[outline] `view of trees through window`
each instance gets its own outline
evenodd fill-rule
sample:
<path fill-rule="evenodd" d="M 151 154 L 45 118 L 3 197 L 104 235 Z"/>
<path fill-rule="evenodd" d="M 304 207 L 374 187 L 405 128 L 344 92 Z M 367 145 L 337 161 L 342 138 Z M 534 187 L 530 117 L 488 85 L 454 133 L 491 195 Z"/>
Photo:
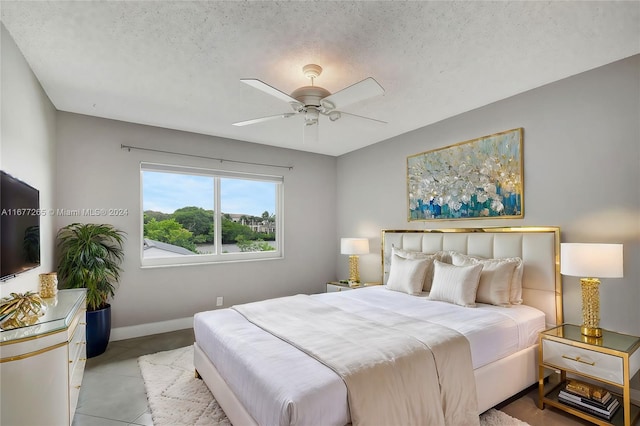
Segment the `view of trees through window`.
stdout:
<path fill-rule="evenodd" d="M 272 252 L 277 250 L 277 205 L 279 184 L 277 180 L 261 179 L 253 175 L 246 179 L 242 178 L 185 172 L 180 168 L 175 172 L 142 167 L 143 236 L 143 259 L 154 258 L 172 258 L 188 255 L 224 255 L 228 253 L 247 253 Z"/>
<path fill-rule="evenodd" d="M 143 234 L 145 238 L 178 246 L 198 254 L 206 254 L 213 253 L 206 248 L 215 244 L 214 233 L 214 211 L 192 206 L 176 209 L 173 213 L 166 213 L 155 211 L 144 211 L 144 230 Z M 268 242 L 275 242 L 275 216 L 266 211 L 259 217 L 247 215 L 242 215 L 235 222 L 231 214 L 222 213 L 222 245 L 236 245 L 241 252 L 274 250 L 275 248 Z"/>

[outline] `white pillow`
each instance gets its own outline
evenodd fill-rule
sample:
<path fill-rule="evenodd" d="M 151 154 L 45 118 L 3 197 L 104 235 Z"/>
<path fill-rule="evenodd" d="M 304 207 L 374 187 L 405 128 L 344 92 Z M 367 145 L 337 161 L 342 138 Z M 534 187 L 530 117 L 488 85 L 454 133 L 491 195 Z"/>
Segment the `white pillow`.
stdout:
<path fill-rule="evenodd" d="M 515 260 L 518 264 L 514 272 L 511 285 L 511 289 L 510 304 L 523 304 L 522 293 L 522 282 L 524 266 L 524 263 L 521 258 L 517 257 L 513 258 L 507 258 Z"/>
<path fill-rule="evenodd" d="M 510 302 L 511 294 L 510 290 L 514 272 L 519 263 L 512 259 L 480 259 L 468 256 L 456 252 L 452 256 L 452 261 L 454 265 L 461 266 L 479 264 L 483 265 L 476 296 L 476 302 L 491 304 L 499 306 L 509 306 Z"/>
<path fill-rule="evenodd" d="M 438 260 L 444 263 L 452 264 L 452 255 L 457 252 L 448 250 L 450 251 L 439 251 L 436 253 L 437 257 L 437 261 Z"/>
<path fill-rule="evenodd" d="M 433 260 L 437 259 L 437 254 L 432 254 L 414 251 L 410 251 L 398 248 L 392 245 L 392 257 L 394 254 L 405 259 L 424 259 L 428 260 L 427 269 L 425 273 L 423 282 L 422 291 L 429 292 L 431 288 L 433 277 Z"/>
<path fill-rule="evenodd" d="M 429 299 L 434 300 L 448 302 L 467 307 L 475 307 L 476 292 L 479 284 L 480 276 L 482 269 L 482 265 L 478 264 L 466 266 L 457 266 L 434 260 L 434 277 Z"/>
<path fill-rule="evenodd" d="M 387 281 L 386 287 L 391 290 L 399 291 L 414 295 L 421 293 L 426 273 L 431 261 L 427 259 L 409 259 L 401 257 L 396 254 L 392 254 L 389 277 Z"/>

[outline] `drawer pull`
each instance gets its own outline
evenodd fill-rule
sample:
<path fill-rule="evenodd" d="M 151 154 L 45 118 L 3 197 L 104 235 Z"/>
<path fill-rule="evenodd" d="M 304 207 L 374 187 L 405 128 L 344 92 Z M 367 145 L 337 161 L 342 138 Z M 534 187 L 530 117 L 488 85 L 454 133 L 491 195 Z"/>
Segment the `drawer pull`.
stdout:
<path fill-rule="evenodd" d="M 73 386 L 77 389 L 80 389 L 81 387 L 81 385 L 80 385 Z"/>
<path fill-rule="evenodd" d="M 80 325 L 86 325 L 86 322 L 79 322 Z"/>
<path fill-rule="evenodd" d="M 87 361 L 87 358 L 79 358 L 79 361 Z"/>
<path fill-rule="evenodd" d="M 575 361 L 586 364 L 591 366 L 595 366 L 595 362 L 593 361 L 586 361 L 580 358 L 582 357 L 578 356 L 574 357 L 576 358 L 569 357 L 571 356 L 562 355 L 562 358 L 568 359 L 574 361 Z"/>
<path fill-rule="evenodd" d="M 79 342 L 75 343 L 78 345 L 83 345 L 87 343 L 84 341 Z"/>

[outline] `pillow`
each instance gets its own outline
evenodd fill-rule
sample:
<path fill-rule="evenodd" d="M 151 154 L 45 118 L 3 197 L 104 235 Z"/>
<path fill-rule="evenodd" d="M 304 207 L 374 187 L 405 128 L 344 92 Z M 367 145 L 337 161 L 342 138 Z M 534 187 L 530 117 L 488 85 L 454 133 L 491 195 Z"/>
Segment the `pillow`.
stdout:
<path fill-rule="evenodd" d="M 523 263 L 522 259 L 517 257 L 489 259 L 457 253 L 452 253 L 452 262 L 456 265 L 466 265 L 480 262 L 486 267 L 491 264 L 489 273 L 484 280 L 481 276 L 481 282 L 478 292 L 482 294 L 482 300 L 476 300 L 482 303 L 489 303 L 497 305 L 518 304 L 522 304 L 522 285 Z M 502 303 L 505 299 L 501 296 L 491 297 L 487 288 L 494 286 L 503 288 L 506 284 L 500 280 L 508 280 L 508 303 Z M 502 263 L 512 263 L 515 265 L 510 276 L 508 271 L 511 270 L 511 265 L 503 267 Z M 493 278 L 488 276 L 493 274 Z M 496 291 L 502 291 L 500 288 Z"/>
<path fill-rule="evenodd" d="M 511 285 L 511 293 L 510 300 L 511 304 L 522 304 L 523 301 L 522 296 L 522 281 L 524 266 L 522 259 L 518 257 L 508 258 L 515 260 L 518 264 L 514 272 Z"/>
<path fill-rule="evenodd" d="M 452 261 L 454 265 L 461 266 L 479 264 L 483 265 L 476 296 L 476 302 L 485 303 L 500 306 L 509 306 L 511 297 L 511 288 L 513 276 L 518 262 L 512 259 L 481 259 L 472 257 L 455 252 L 452 256 Z"/>
<path fill-rule="evenodd" d="M 452 251 L 439 251 L 435 254 L 437 255 L 437 260 L 438 260 L 444 263 L 452 264 L 452 255 L 458 252 Z"/>
<path fill-rule="evenodd" d="M 467 307 L 475 307 L 476 292 L 479 284 L 480 276 L 482 269 L 482 265 L 478 264 L 465 266 L 457 266 L 434 260 L 434 277 L 429 299 L 434 300 L 448 302 Z"/>
<path fill-rule="evenodd" d="M 428 259 L 427 269 L 425 274 L 423 283 L 422 290 L 428 292 L 431 288 L 433 277 L 433 260 L 437 259 L 437 254 L 431 254 L 420 252 L 401 249 L 392 246 L 392 256 L 394 254 L 405 259 Z"/>
<path fill-rule="evenodd" d="M 401 257 L 394 253 L 391 261 L 389 277 L 387 281 L 386 287 L 391 290 L 400 291 L 413 295 L 421 293 L 426 273 L 431 261 L 424 258 L 409 259 Z"/>

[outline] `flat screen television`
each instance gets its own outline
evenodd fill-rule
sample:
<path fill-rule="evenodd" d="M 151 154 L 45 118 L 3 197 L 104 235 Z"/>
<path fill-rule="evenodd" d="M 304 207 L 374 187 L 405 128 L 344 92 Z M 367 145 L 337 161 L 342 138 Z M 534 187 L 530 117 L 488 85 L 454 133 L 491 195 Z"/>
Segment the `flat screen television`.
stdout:
<path fill-rule="evenodd" d="M 15 178 L 3 171 L 0 171 L 0 281 L 4 281 L 16 275 L 39 266 L 40 262 L 40 220 L 39 191 L 33 187 Z"/>

